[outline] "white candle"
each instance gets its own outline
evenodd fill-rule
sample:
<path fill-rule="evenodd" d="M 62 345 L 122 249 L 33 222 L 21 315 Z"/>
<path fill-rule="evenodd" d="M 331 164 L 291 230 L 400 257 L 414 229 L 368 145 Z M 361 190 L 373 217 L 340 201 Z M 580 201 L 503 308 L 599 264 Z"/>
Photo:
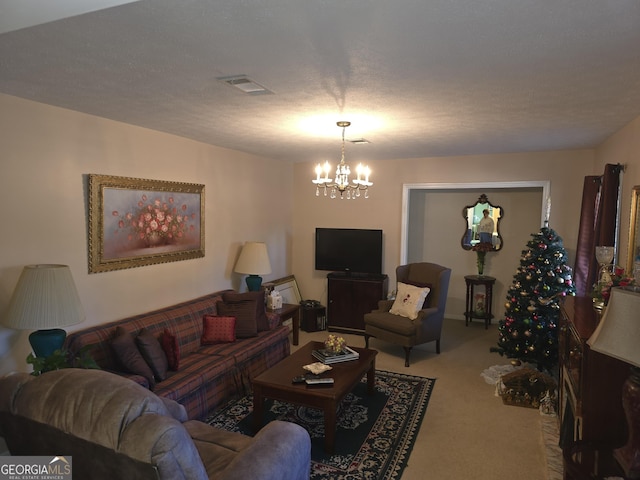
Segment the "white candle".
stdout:
<path fill-rule="evenodd" d="M 545 220 L 548 222 L 550 218 L 551 204 L 551 200 L 550 195 L 547 199 L 547 203 L 546 214 Z"/>
<path fill-rule="evenodd" d="M 317 164 L 315 168 L 315 172 L 317 176 L 316 181 L 319 182 L 320 180 L 320 175 L 322 171 L 322 166 L 321 168 L 320 164 Z"/>
<path fill-rule="evenodd" d="M 329 175 L 331 168 L 329 163 L 327 162 L 329 161 L 325 161 L 324 167 L 325 177 L 325 181 L 329 182 Z"/>

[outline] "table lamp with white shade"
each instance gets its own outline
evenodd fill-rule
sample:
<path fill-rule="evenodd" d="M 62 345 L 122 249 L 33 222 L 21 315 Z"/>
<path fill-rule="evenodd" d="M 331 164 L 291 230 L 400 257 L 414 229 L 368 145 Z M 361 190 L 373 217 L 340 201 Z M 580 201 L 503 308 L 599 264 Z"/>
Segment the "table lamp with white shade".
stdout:
<path fill-rule="evenodd" d="M 68 265 L 39 264 L 25 266 L 13 293 L 3 324 L 8 327 L 21 330 L 36 330 L 28 337 L 36 357 L 48 357 L 56 350 L 62 348 L 67 333 L 61 328 L 80 323 L 86 318 Z"/>
<path fill-rule="evenodd" d="M 596 329 L 587 342 L 593 350 L 630 364 L 630 375 L 622 387 L 622 403 L 628 425 L 629 434 L 627 443 L 622 447 L 614 450 L 614 456 L 625 471 L 626 478 L 633 479 L 640 479 L 640 292 L 634 290 L 622 288 L 612 288 L 610 298 L 604 314 Z"/>
<path fill-rule="evenodd" d="M 266 244 L 262 242 L 247 242 L 244 246 L 234 268 L 235 272 L 249 275 L 246 279 L 247 286 L 249 291 L 259 291 L 263 280 L 259 275 L 271 273 L 271 267 L 267 250 Z"/>

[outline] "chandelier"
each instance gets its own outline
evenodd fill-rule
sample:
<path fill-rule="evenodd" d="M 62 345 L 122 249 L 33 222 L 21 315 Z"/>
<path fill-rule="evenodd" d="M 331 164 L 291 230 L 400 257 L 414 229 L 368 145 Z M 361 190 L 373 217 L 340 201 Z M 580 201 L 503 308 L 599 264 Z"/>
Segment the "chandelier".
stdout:
<path fill-rule="evenodd" d="M 334 179 L 329 178 L 331 167 L 329 163 L 325 161 L 324 165 L 318 164 L 315 169 L 316 179 L 311 181 L 316 185 L 316 196 L 319 196 L 322 188 L 326 197 L 329 191 L 330 198 L 336 198 L 339 191 L 340 198 L 354 199 L 361 196 L 361 190 L 364 191 L 364 197 L 368 199 L 368 189 L 373 183 L 369 181 L 370 171 L 369 167 L 358 164 L 356 171 L 357 178 L 349 181 L 349 177 L 351 174 L 350 167 L 344 162 L 345 146 L 345 130 L 351 123 L 347 121 L 338 121 L 337 126 L 342 128 L 342 138 L 341 159 L 336 169 Z"/>

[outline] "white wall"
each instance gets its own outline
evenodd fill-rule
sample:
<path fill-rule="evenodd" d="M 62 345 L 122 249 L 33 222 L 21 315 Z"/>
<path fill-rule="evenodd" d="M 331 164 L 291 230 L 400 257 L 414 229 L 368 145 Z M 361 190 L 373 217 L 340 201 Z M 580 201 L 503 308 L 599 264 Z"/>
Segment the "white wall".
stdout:
<path fill-rule="evenodd" d="M 512 284 L 514 271 L 518 267 L 521 252 L 531 238 L 531 234 L 539 231 L 541 224 L 541 212 L 543 201 L 543 188 L 487 188 L 481 191 L 473 189 L 457 190 L 413 190 L 411 196 L 411 218 L 408 237 L 413 246 L 408 251 L 407 262 L 434 261 L 443 265 L 464 265 L 452 271 L 447 303 L 448 317 L 464 319 L 466 288 L 464 276 L 477 274 L 477 256 L 475 252 L 461 249 L 461 238 L 465 232 L 466 220 L 462 215 L 463 207 L 475 203 L 482 193 L 486 194 L 492 205 L 502 207 L 503 215 L 499 224 L 503 245 L 499 251 L 488 253 L 485 260 L 484 274 L 497 278 L 493 291 L 493 313 L 497 318 L 504 313 L 504 301 L 508 287 Z"/>
<path fill-rule="evenodd" d="M 383 272 L 390 276 L 390 286 L 395 283 L 395 268 L 400 263 L 403 184 L 434 183 L 451 184 L 535 181 L 549 181 L 552 206 L 550 226 L 562 236 L 569 256 L 569 263 L 573 265 L 577 236 L 584 176 L 594 174 L 595 152 L 591 150 L 543 152 L 438 158 L 401 159 L 371 163 L 373 184 L 369 199 L 343 200 L 315 196 L 315 189 L 311 181 L 314 166 L 310 163 L 294 164 L 294 186 L 293 235 L 296 240 L 293 246 L 293 270 L 304 298 L 314 298 L 326 303 L 326 272 L 315 271 L 313 264 L 315 227 L 381 228 L 384 232 L 385 246 Z M 460 305 L 464 305 L 464 275 L 476 273 L 474 258 L 460 247 L 462 230 L 444 241 L 451 250 L 446 262 L 453 271 L 446 314 L 450 317 L 459 317 Z M 503 237 L 508 248 L 490 257 L 487 274 L 497 277 L 497 284 L 509 287 L 526 243 L 515 245 L 534 231 L 526 231 L 518 238 Z M 494 310 L 498 315 L 504 312 L 504 299 L 494 294 Z M 442 255 L 430 251 L 424 261 L 442 262 Z M 532 224 L 540 226 L 540 210 L 529 212 Z M 506 210 L 505 221 L 516 212 Z M 460 208 L 478 199 L 471 197 Z M 449 208 L 445 204 L 433 207 Z M 506 197 L 502 203 L 512 201 Z M 502 266 L 496 270 L 497 261 Z"/>
<path fill-rule="evenodd" d="M 8 96 L 0 95 L 0 166 L 0 204 L 4 209 L 0 261 L 0 312 L 4 312 L 24 264 L 59 263 L 70 265 L 88 320 L 69 331 L 143 312 L 224 288 L 245 288 L 241 277 L 231 271 L 241 246 L 247 240 L 258 240 L 267 242 L 273 271 L 265 280 L 278 278 L 291 273 L 291 167 L 287 163 L 248 155 L 153 131 Z M 90 173 L 205 184 L 205 258 L 88 275 L 87 252 L 87 197 L 85 176 Z M 0 375 L 10 371 L 30 371 L 25 359 L 30 350 L 26 333 L 0 327 Z"/>

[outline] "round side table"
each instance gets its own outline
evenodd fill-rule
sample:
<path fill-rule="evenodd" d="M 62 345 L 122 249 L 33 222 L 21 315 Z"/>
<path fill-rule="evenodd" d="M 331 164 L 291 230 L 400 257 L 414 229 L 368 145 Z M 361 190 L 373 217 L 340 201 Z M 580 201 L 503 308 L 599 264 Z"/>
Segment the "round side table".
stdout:
<path fill-rule="evenodd" d="M 494 277 L 483 275 L 469 275 L 464 277 L 466 284 L 466 300 L 465 323 L 466 327 L 473 318 L 482 319 L 485 321 L 485 329 L 487 329 L 493 317 L 492 312 L 492 298 L 493 286 L 496 280 Z M 484 313 L 476 312 L 473 304 L 474 298 L 474 290 L 476 286 L 484 286 L 485 292 L 485 309 Z"/>

